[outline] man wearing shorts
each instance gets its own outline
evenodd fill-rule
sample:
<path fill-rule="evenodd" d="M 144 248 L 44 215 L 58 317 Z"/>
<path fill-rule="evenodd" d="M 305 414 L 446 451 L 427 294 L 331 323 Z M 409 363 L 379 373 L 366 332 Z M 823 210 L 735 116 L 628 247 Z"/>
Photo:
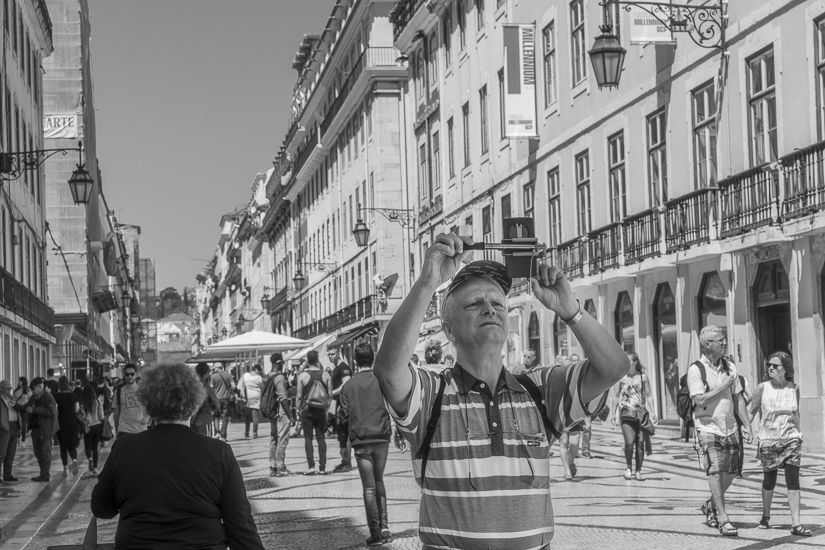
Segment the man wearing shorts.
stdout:
<path fill-rule="evenodd" d="M 725 493 L 738 473 L 741 448 L 738 435 L 737 413 L 742 422 L 741 427 L 744 440 L 751 443 L 751 428 L 735 364 L 725 359 L 727 348 L 726 338 L 720 328 L 712 325 L 703 328 L 699 338 L 703 357 L 689 367 L 687 377 L 689 392 L 695 403 L 694 418 L 701 464 L 708 476 L 712 500 L 705 505 L 708 526 L 719 528 L 721 534 L 727 536 L 737 536 L 739 531 L 730 523 L 725 506 Z M 706 385 L 702 379 L 700 364 L 704 366 Z"/>

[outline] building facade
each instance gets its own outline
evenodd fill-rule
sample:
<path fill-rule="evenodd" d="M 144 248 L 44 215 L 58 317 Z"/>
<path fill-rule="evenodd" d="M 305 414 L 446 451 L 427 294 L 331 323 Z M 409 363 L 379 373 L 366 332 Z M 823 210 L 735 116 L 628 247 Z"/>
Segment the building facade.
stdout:
<path fill-rule="evenodd" d="M 39 168 L 32 170 L 21 169 L 20 162 L 16 160 L 12 172 L 3 172 L 0 188 L 0 277 L 3 281 L 0 302 L 0 376 L 15 383 L 18 376 L 32 377 L 44 373 L 49 363 L 49 350 L 55 339 L 53 312 L 49 305 L 46 272 L 46 248 L 51 245 L 46 229 L 46 212 L 44 171 Z M 13 0 L 0 6 L 3 12 L 3 46 L 0 64 L 3 85 L 0 139 L 4 153 L 21 153 L 43 148 L 43 85 L 41 61 L 53 53 L 53 30 L 46 2 L 42 0 Z"/>
<path fill-rule="evenodd" d="M 269 206 L 261 229 L 272 251 L 273 267 L 269 307 L 273 329 L 319 344 L 349 347 L 356 342 L 378 337 L 410 287 L 412 227 L 407 223 L 410 212 L 403 148 L 404 84 L 408 73 L 398 60 L 389 17 L 394 2 L 337 0 L 322 34 L 306 36 L 293 64 L 299 76 L 295 88 L 290 128 L 280 150 L 267 191 Z M 358 245 L 352 230 L 360 220 L 368 230 L 365 246 Z"/>
<path fill-rule="evenodd" d="M 409 60 L 411 80 L 407 89 L 407 139 L 416 145 L 406 149 L 418 203 L 417 256 L 443 231 L 468 231 L 476 240 L 501 241 L 503 217 L 533 216 L 539 239 L 553 248 L 544 260 L 563 267 L 583 304 L 630 351 L 636 351 L 649 374 L 663 425 L 679 426 L 674 402 L 678 379 L 699 356 L 698 334 L 703 325 L 716 324 L 725 330 L 733 360 L 753 386 L 764 378 L 767 355 L 777 350 L 792 352 L 802 393 L 802 421 L 808 449 L 825 449 L 825 400 L 823 396 L 825 241 L 822 207 L 825 74 L 825 1 L 761 1 L 718 4 L 726 11 L 725 52 L 698 47 L 686 33 L 676 33 L 674 45 L 630 45 L 630 13 L 609 6 L 621 44 L 627 49 L 619 90 L 599 90 L 586 52 L 591 48 L 603 16 L 601 5 L 580 0 L 521 1 L 505 0 L 401 0 L 393 9 L 394 44 Z M 507 139 L 503 131 L 504 49 L 503 24 L 534 24 L 538 139 Z M 517 282 L 510 300 L 511 334 L 503 354 L 507 363 L 520 360 L 523 348 L 533 347 L 544 365 L 558 356 L 584 352 L 564 325 L 530 296 L 525 282 Z M 437 299 L 422 334 L 440 338 Z"/>
<path fill-rule="evenodd" d="M 72 378 L 106 375 L 120 362 L 132 359 L 130 314 L 133 307 L 134 273 L 130 268 L 124 241 L 117 221 L 105 198 L 96 149 L 97 142 L 91 62 L 91 30 L 89 8 L 87 0 L 46 0 L 54 26 L 54 55 L 44 61 L 43 89 L 45 144 L 47 149 L 72 149 L 83 143 L 83 163 L 96 182 L 88 205 L 75 205 L 67 182 L 80 161 L 74 153 L 52 156 L 45 161 L 46 211 L 49 224 L 48 263 L 49 300 L 56 312 L 57 340 L 52 350 L 51 366 Z"/>

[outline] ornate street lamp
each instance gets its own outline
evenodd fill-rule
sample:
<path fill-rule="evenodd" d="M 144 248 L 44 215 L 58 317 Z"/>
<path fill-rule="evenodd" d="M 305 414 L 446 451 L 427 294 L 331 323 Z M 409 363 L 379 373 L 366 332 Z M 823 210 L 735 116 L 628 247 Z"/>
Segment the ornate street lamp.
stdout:
<path fill-rule="evenodd" d="M 131 320 L 133 326 L 137 326 L 140 322 L 140 317 L 139 313 L 135 310 L 133 310 L 130 316 L 130 320 Z"/>
<path fill-rule="evenodd" d="M 34 150 L 22 152 L 0 152 L 0 181 L 12 181 L 20 178 L 25 170 L 34 170 L 43 164 L 46 160 L 59 153 L 65 156 L 70 152 L 74 151 L 78 152 L 79 161 L 68 182 L 74 203 L 78 205 L 85 205 L 89 204 L 94 188 L 94 180 L 90 174 L 84 167 L 82 155 L 83 149 L 82 142 L 78 141 L 78 148 L 61 148 Z"/>
<path fill-rule="evenodd" d="M 613 30 L 613 26 L 609 20 L 609 7 L 614 5 L 629 12 L 635 7 L 646 12 L 671 33 L 685 33 L 701 48 L 718 49 L 722 52 L 722 61 L 726 69 L 728 59 L 725 32 L 727 24 L 727 0 L 710 0 L 703 5 L 675 4 L 672 0 L 667 3 L 656 1 L 603 0 L 600 4 L 604 11 L 603 24 L 600 28 L 602 34 L 596 38 L 594 45 L 589 54 L 599 88 L 618 87 L 626 51 L 620 44 Z"/>
<path fill-rule="evenodd" d="M 268 311 L 271 302 L 270 298 L 268 294 L 265 294 L 261 299 L 261 304 L 263 309 Z"/>
<path fill-rule="evenodd" d="M 86 171 L 83 164 L 78 164 L 76 169 L 72 174 L 68 182 L 74 203 L 77 205 L 85 205 L 89 204 L 94 187 L 94 181 L 88 171 Z"/>
<path fill-rule="evenodd" d="M 365 248 L 368 244 L 370 232 L 369 228 L 363 220 L 361 216 L 361 211 L 370 211 L 377 212 L 383 216 L 389 221 L 397 223 L 403 227 L 414 227 L 417 220 L 414 215 L 412 210 L 381 208 L 373 208 L 361 207 L 359 203 L 357 207 L 358 218 L 352 232 L 358 246 Z"/>
<path fill-rule="evenodd" d="M 596 38 L 594 45 L 589 54 L 599 88 L 606 88 L 618 87 L 621 76 L 626 51 L 621 45 L 617 37 L 613 32 L 613 26 L 609 20 L 608 5 L 606 2 L 603 6 L 603 23 L 600 27 L 602 34 Z"/>
<path fill-rule="evenodd" d="M 299 290 L 303 289 L 306 283 L 306 276 L 301 272 L 300 267 L 296 272 L 293 278 L 293 282 L 296 289 Z"/>
<path fill-rule="evenodd" d="M 356 243 L 360 247 L 366 247 L 368 244 L 370 233 L 370 228 L 366 225 L 362 219 L 358 219 L 356 224 L 353 229 L 353 233 Z"/>

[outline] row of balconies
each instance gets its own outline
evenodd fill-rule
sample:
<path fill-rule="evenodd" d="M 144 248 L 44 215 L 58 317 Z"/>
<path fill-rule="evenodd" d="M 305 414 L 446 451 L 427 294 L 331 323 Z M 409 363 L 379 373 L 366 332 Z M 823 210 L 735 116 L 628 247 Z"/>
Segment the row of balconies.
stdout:
<path fill-rule="evenodd" d="M 5 268 L 0 268 L 0 284 L 3 288 L 0 292 L 0 305 L 12 311 L 47 334 L 54 336 L 54 311 L 43 301 L 17 280 Z"/>
<path fill-rule="evenodd" d="M 300 339 L 308 340 L 317 336 L 327 334 L 331 334 L 345 327 L 369 318 L 373 317 L 373 303 L 374 295 L 369 295 L 347 306 L 341 310 L 317 321 L 314 321 L 307 325 L 300 327 L 293 332 L 293 336 Z"/>
<path fill-rule="evenodd" d="M 751 169 L 718 182 L 716 187 L 703 188 L 667 202 L 661 207 L 652 208 L 558 245 L 552 252 L 554 262 L 564 270 L 570 279 L 640 262 L 650 257 L 673 253 L 699 245 L 749 232 L 767 225 L 777 225 L 825 208 L 825 140 L 781 158 L 778 162 Z"/>

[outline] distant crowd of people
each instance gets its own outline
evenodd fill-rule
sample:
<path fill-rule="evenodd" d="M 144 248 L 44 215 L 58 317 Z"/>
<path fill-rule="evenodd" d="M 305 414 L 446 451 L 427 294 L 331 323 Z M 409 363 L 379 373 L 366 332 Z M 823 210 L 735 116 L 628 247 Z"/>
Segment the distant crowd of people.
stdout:
<path fill-rule="evenodd" d="M 263 548 L 238 463 L 226 438 L 230 416 L 244 422 L 244 438 L 258 438 L 260 423 L 270 422 L 270 477 L 290 476 L 285 460 L 289 437 L 303 434 L 308 476 L 327 475 L 327 435 L 336 435 L 341 459 L 334 473 L 358 468 L 371 546 L 391 542 L 384 473 L 392 440 L 403 452 L 410 451 L 415 479 L 421 489 L 419 536 L 425 548 L 548 549 L 555 524 L 550 492 L 551 446 L 558 440 L 565 480 L 576 478 L 576 456 L 591 458 L 591 424 L 594 417 L 622 431 L 627 481 L 646 481 L 642 466 L 658 421 L 649 379 L 635 352 L 628 353 L 582 307 L 560 269 L 542 264 L 532 284 L 533 295 L 572 329 L 585 356 L 558 356 L 554 365 L 540 366 L 534 350 L 525 350 L 522 365 L 503 368 L 500 353 L 508 332 L 507 296 L 512 284 L 504 265 L 483 259 L 460 268 L 465 240 L 452 234 L 439 236 L 426 253 L 422 273 L 386 329 L 379 351 L 364 342 L 353 349 L 351 366 L 336 348 L 328 350 L 325 369 L 316 350 L 308 351 L 300 366 L 286 367 L 282 354 L 272 354 L 267 372 L 257 363 L 237 379 L 222 366 L 169 364 L 143 368 L 127 363 L 120 383 L 103 379 L 75 388 L 65 376 L 19 380 L 15 389 L 8 380 L 0 381 L 0 458 L 5 482 L 18 481 L 11 473 L 16 450 L 28 434 L 41 471 L 32 481 L 49 481 L 53 440 L 59 445 L 64 476 L 79 474 L 77 448 L 82 438 L 90 473 L 97 473 L 100 447 L 111 437 L 116 439 L 92 493 L 91 509 L 96 519 L 120 516 L 114 544 L 124 548 Z M 707 476 L 710 496 L 702 507 L 706 524 L 728 537 L 739 534 L 729 515 L 724 494 L 743 470 L 744 444 L 756 439 L 763 472 L 761 529 L 771 528 L 771 506 L 779 469 L 784 470 L 794 537 L 812 535 L 801 522 L 799 391 L 790 354 L 776 351 L 768 358 L 768 378 L 752 392 L 728 353 L 724 330 L 708 325 L 699 334 L 701 353 L 682 378 L 674 396 L 686 425 L 693 427 L 699 464 Z M 421 324 L 435 290 L 450 280 L 442 298 L 442 329 L 457 351 L 457 357 L 442 356 L 440 343 L 426 344 L 423 365 L 414 353 Z M 761 419 L 756 435 L 752 422 Z"/>

